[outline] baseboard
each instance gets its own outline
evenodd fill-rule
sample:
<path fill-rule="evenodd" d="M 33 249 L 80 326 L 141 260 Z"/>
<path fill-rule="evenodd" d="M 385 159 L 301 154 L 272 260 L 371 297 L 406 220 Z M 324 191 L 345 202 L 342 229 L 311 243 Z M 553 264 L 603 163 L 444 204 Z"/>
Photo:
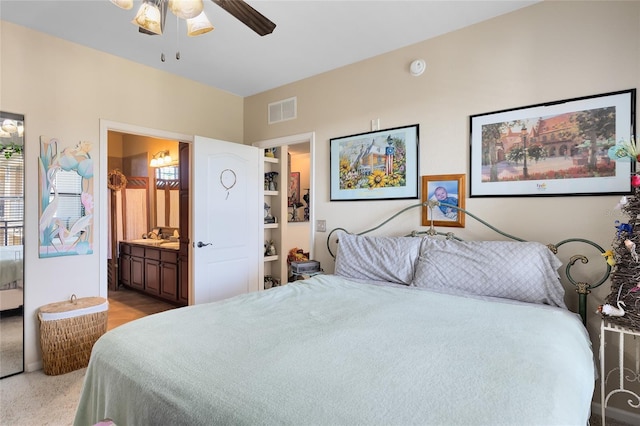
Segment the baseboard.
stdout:
<path fill-rule="evenodd" d="M 620 409 L 615 407 L 606 406 L 606 417 L 615 420 L 630 424 L 640 424 L 640 410 L 636 409 L 635 408 L 635 412 Z M 592 402 L 591 406 L 593 414 L 601 415 L 601 403 Z"/>
<path fill-rule="evenodd" d="M 29 363 L 26 367 L 26 372 L 33 372 L 39 370 L 41 370 L 43 367 L 42 361 L 37 361 L 39 362 Z"/>

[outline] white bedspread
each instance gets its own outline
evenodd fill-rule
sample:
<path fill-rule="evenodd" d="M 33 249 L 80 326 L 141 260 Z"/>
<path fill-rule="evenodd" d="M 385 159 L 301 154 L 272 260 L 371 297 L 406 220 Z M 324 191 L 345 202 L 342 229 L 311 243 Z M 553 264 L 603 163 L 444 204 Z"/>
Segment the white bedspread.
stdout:
<path fill-rule="evenodd" d="M 90 425 L 108 417 L 119 425 L 357 425 L 498 425 L 587 425 L 594 382 L 594 362 L 587 333 L 576 315 L 559 308 L 478 300 L 408 288 L 384 287 L 351 282 L 336 276 L 320 275 L 304 281 L 219 302 L 182 308 L 150 316 L 119 327 L 102 336 L 94 347 L 75 421 L 75 425 Z"/>

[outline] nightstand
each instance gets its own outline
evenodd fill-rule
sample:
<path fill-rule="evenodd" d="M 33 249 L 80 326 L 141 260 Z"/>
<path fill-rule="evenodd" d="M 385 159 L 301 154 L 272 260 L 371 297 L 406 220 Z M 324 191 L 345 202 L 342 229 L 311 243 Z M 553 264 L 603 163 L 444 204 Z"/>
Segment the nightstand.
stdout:
<path fill-rule="evenodd" d="M 640 331 L 637 331 L 613 324 L 604 319 L 601 323 L 600 338 L 600 348 L 599 352 L 600 364 L 601 402 L 601 406 L 602 426 L 605 426 L 606 419 L 605 414 L 606 408 L 610 398 L 619 393 L 626 393 L 628 405 L 634 408 L 640 408 L 640 395 L 637 393 L 625 387 L 625 382 L 640 382 L 640 338 Z M 618 357 L 617 364 L 606 373 L 605 346 L 607 341 L 612 342 L 616 340 L 618 343 Z M 634 345 L 634 357 L 635 363 L 634 368 L 625 367 L 625 342 Z M 618 387 L 606 393 L 607 384 L 610 380 L 616 379 Z"/>

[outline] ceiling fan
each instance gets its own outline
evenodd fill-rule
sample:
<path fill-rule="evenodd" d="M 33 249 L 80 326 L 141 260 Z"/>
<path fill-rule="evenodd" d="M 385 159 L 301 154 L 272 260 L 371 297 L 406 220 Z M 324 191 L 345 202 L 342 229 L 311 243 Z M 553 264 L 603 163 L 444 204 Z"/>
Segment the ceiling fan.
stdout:
<path fill-rule="evenodd" d="M 180 18 L 187 20 L 189 36 L 201 35 L 214 29 L 204 14 L 203 9 L 203 0 L 144 0 L 136 16 L 132 22 L 139 26 L 139 31 L 146 34 L 162 34 L 167 8 Z M 264 36 L 272 33 L 276 26 L 275 24 L 243 0 L 211 0 L 259 35 Z M 110 0 L 116 5 L 124 9 L 132 9 L 134 0 Z"/>

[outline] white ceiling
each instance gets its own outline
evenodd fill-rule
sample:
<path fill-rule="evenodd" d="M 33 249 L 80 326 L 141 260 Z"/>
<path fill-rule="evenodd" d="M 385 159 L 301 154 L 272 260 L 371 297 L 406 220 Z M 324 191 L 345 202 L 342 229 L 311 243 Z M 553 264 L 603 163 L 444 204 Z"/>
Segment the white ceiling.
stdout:
<path fill-rule="evenodd" d="M 246 1 L 278 26 L 271 35 L 260 37 L 211 1 L 204 0 L 205 11 L 216 30 L 197 37 L 187 37 L 185 21 L 177 22 L 177 18 L 169 12 L 163 36 L 151 36 L 138 33 L 137 27 L 130 23 L 141 1 L 137 1 L 132 10 L 120 9 L 107 0 L 72 0 L 68 1 L 0 0 L 0 18 L 39 31 L 197 81 L 243 97 L 255 94 L 431 38 L 536 3 L 541 0 L 515 1 L 506 0 L 490 1 L 478 0 L 464 1 L 342 0 L 250 0 Z M 180 61 L 175 59 L 176 50 L 180 50 Z M 160 59 L 162 52 L 166 58 L 164 64 Z"/>

